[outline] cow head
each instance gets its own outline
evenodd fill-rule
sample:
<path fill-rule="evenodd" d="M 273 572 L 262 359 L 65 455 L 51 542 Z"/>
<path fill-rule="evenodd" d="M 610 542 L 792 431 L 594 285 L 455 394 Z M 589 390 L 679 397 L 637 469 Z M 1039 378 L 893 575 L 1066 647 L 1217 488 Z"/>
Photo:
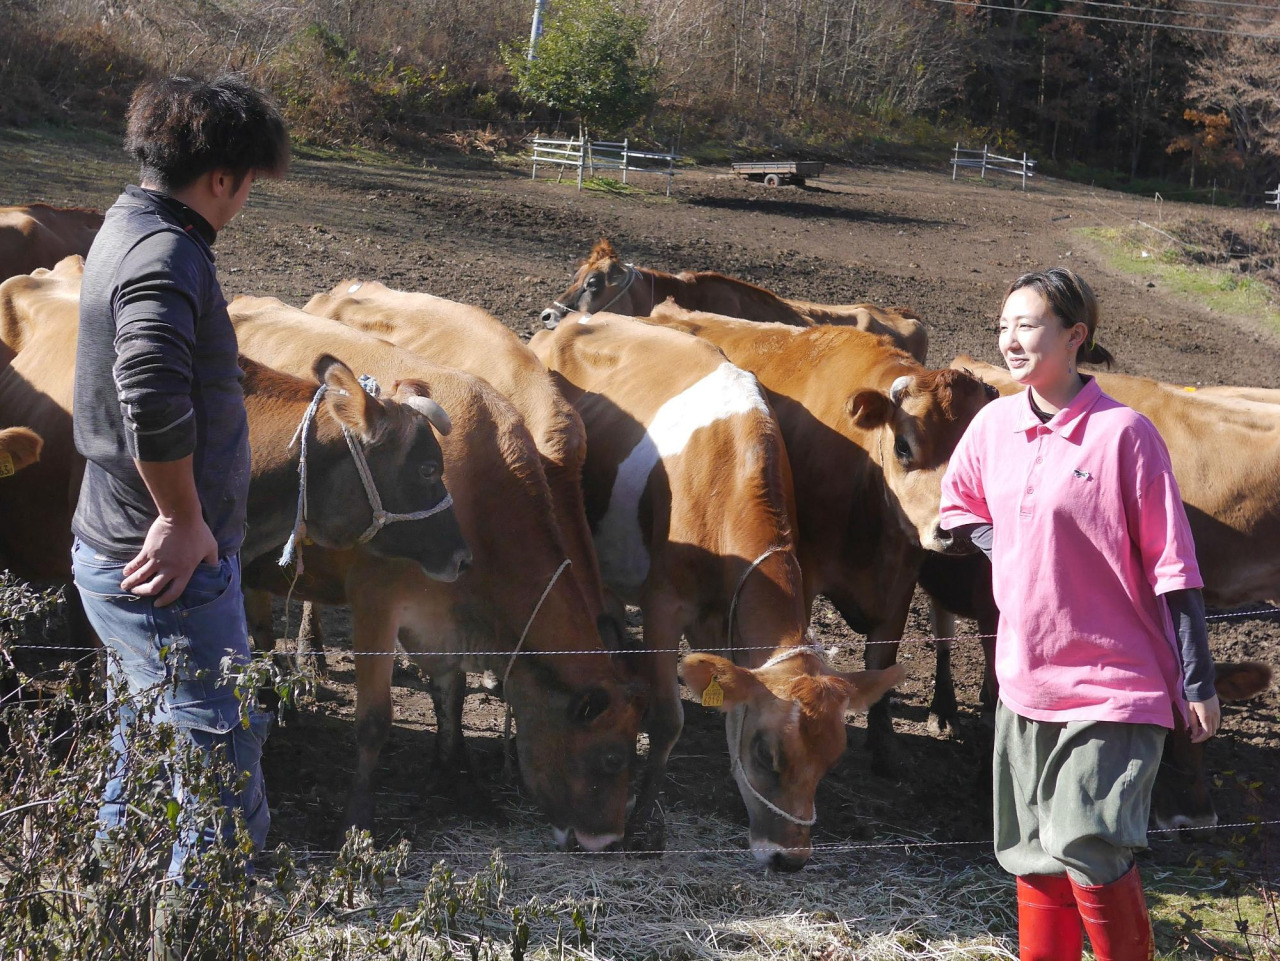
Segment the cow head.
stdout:
<path fill-rule="evenodd" d="M 845 711 L 864 711 L 900 680 L 905 672 L 898 665 L 886 670 L 843 673 L 830 669 L 816 652 L 809 650 L 768 667 L 750 671 L 716 655 L 697 653 L 684 658 L 680 672 L 687 686 L 704 695 L 713 680 L 723 693 L 721 708 L 726 714 L 726 729 L 733 774 L 749 813 L 751 848 L 757 860 L 776 869 L 792 871 L 802 868 L 811 854 L 810 828 L 816 819 L 816 791 L 819 781 L 843 754 L 846 744 Z"/>
<path fill-rule="evenodd" d="M 326 354 L 317 360 L 313 372 L 327 388 L 322 408 L 358 443 L 369 469 L 369 477 L 387 515 L 417 513 L 441 504 L 447 494 L 443 481 L 443 454 L 432 427 L 446 435 L 451 428 L 447 414 L 429 396 L 429 386 L 419 380 L 398 382 L 390 399 L 379 399 L 366 391 L 347 365 Z M 309 492 L 308 535 L 322 546 L 334 549 L 350 548 L 368 532 L 375 516 L 371 498 L 353 455 L 342 444 L 333 468 Z M 425 518 L 386 522 L 365 545 L 374 555 L 415 559 L 434 580 L 454 581 L 472 561 L 451 507 Z"/>
<path fill-rule="evenodd" d="M 571 311 L 589 314 L 607 309 L 614 313 L 629 315 L 634 314 L 630 301 L 631 289 L 636 275 L 634 269 L 622 263 L 608 240 L 601 239 L 578 269 L 570 286 L 539 316 L 547 329 L 554 329 Z"/>
<path fill-rule="evenodd" d="M 1216 826 L 1218 817 L 1209 794 L 1209 783 L 1204 761 L 1204 744 L 1191 743 L 1189 732 L 1180 711 L 1174 710 L 1175 727 L 1166 738 L 1152 798 L 1151 818 L 1158 829 L 1184 832 L 1190 829 L 1206 829 Z M 1216 666 L 1215 687 L 1221 702 L 1242 701 L 1254 697 L 1270 684 L 1272 671 L 1267 665 L 1255 662 L 1221 663 Z"/>
<path fill-rule="evenodd" d="M 518 657 L 504 694 L 518 722 L 517 751 L 522 779 L 551 822 L 557 843 L 564 848 L 574 839 L 584 850 L 599 851 L 621 840 L 625 830 L 637 736 L 645 704 L 638 686 L 625 680 L 607 651 L 598 654 L 574 655 L 574 666 L 551 664 L 568 658 Z M 601 632 L 605 632 L 607 615 L 601 615 Z"/>
<path fill-rule="evenodd" d="M 908 536 L 922 548 L 943 553 L 963 553 L 973 549 L 939 526 L 941 484 L 951 453 L 976 412 L 996 395 L 996 391 L 964 371 L 920 369 L 918 373 L 896 377 L 889 391 L 861 390 L 850 397 L 845 408 L 857 427 L 875 433 L 876 438 L 870 445 L 870 454 L 882 467 L 887 499 L 896 503 L 898 519 Z"/>

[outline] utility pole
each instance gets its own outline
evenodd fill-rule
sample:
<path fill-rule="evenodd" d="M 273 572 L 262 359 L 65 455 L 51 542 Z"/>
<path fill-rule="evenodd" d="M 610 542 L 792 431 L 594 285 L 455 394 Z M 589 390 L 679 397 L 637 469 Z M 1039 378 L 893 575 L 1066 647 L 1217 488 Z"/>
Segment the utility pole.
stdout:
<path fill-rule="evenodd" d="M 533 61 L 536 57 L 536 47 L 542 31 L 542 23 L 546 0 L 534 0 L 534 10 L 528 52 L 528 60 Z"/>

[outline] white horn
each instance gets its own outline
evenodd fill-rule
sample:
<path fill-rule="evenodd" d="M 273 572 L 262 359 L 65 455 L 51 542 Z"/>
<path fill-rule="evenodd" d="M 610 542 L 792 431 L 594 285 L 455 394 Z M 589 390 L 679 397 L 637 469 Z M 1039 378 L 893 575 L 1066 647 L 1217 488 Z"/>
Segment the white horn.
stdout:
<path fill-rule="evenodd" d="M 423 414 L 436 429 L 443 435 L 448 435 L 452 428 L 451 421 L 445 410 L 436 402 L 429 398 L 417 396 L 410 396 L 402 402 Z"/>
<path fill-rule="evenodd" d="M 908 389 L 913 379 L 910 375 L 904 375 L 895 379 L 890 389 L 889 396 L 895 405 L 901 405 L 902 394 Z"/>

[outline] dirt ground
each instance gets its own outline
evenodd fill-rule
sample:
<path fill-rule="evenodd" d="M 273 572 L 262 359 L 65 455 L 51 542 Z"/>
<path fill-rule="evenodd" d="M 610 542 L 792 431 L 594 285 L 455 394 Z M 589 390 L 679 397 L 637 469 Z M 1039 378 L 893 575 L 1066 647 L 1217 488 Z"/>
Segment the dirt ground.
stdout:
<path fill-rule="evenodd" d="M 360 277 L 484 306 L 525 338 L 539 328 L 538 312 L 566 286 L 576 264 L 599 237 L 609 237 L 625 260 L 665 270 L 714 269 L 804 300 L 909 305 L 929 323 L 932 362 L 942 366 L 960 351 L 997 363 L 993 322 L 1004 287 L 1020 272 L 1062 262 L 1093 282 L 1105 311 L 1099 339 L 1117 356 L 1118 370 L 1181 383 L 1280 387 L 1280 334 L 1247 317 L 1228 317 L 1174 298 L 1152 279 L 1116 274 L 1079 229 L 1157 221 L 1153 201 L 1044 180 L 1029 191 L 973 180 L 952 182 L 947 171 L 836 167 L 805 188 L 763 188 L 708 169 L 678 176 L 669 201 L 658 178 L 638 178 L 642 193 L 627 195 L 575 190 L 570 182 L 530 181 L 528 168 L 440 157 L 420 167 L 298 159 L 287 182 L 258 184 L 245 212 L 220 237 L 216 248 L 225 292 L 275 295 L 295 305 L 347 278 Z M 981 658 L 977 642 L 960 643 L 954 658 L 963 723 L 948 737 L 933 736 L 925 725 L 934 667 L 926 608 L 918 596 L 900 656 L 910 675 L 893 699 L 903 774 L 892 780 L 869 774 L 861 718 L 852 721 L 849 751 L 819 789 L 817 843 L 886 835 L 976 842 L 989 838 L 989 801 L 982 785 L 978 710 Z M 436 783 L 427 768 L 433 729 L 430 701 L 415 668 L 397 670 L 396 727 L 381 760 L 379 837 L 407 835 L 426 846 L 440 818 L 464 811 L 473 825 L 492 824 L 496 846 L 518 793 L 500 780 L 502 705 L 486 693 L 470 697 L 466 728 L 477 772 L 474 784 Z M 339 653 L 315 698 L 271 738 L 265 755 L 276 839 L 332 848 L 354 759 L 352 657 Z M 47 201 L 107 206 L 131 173 L 110 144 L 87 146 L 0 131 L 0 204 Z M 1227 824 L 1255 815 L 1280 819 L 1280 693 L 1274 688 L 1251 703 L 1226 708 L 1223 732 L 1209 748 L 1217 810 Z M 696 806 L 745 826 L 745 810 L 730 779 L 721 716 L 690 701 L 665 800 L 667 807 Z M 1280 666 L 1280 620 L 1244 616 L 1211 624 L 1211 644 L 1219 660 L 1255 659 Z M 842 645 L 839 666 L 860 667 L 863 646 L 824 602 L 813 621 L 823 642 Z M 1153 861 L 1171 864 L 1218 857 L 1222 842 L 1154 836 Z M 331 645 L 344 645 L 347 627 L 341 612 L 325 613 Z M 1196 215 L 1254 223 L 1267 214 L 1196 210 Z M 983 845 L 956 849 L 982 857 Z"/>

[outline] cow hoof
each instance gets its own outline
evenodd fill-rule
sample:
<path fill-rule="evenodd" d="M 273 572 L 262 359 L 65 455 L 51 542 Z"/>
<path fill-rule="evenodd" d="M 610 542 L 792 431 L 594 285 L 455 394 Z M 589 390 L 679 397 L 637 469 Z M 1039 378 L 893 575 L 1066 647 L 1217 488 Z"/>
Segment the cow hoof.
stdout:
<path fill-rule="evenodd" d="M 952 738 L 956 733 L 954 718 L 931 712 L 927 721 L 927 731 L 932 736 L 942 738 Z"/>

